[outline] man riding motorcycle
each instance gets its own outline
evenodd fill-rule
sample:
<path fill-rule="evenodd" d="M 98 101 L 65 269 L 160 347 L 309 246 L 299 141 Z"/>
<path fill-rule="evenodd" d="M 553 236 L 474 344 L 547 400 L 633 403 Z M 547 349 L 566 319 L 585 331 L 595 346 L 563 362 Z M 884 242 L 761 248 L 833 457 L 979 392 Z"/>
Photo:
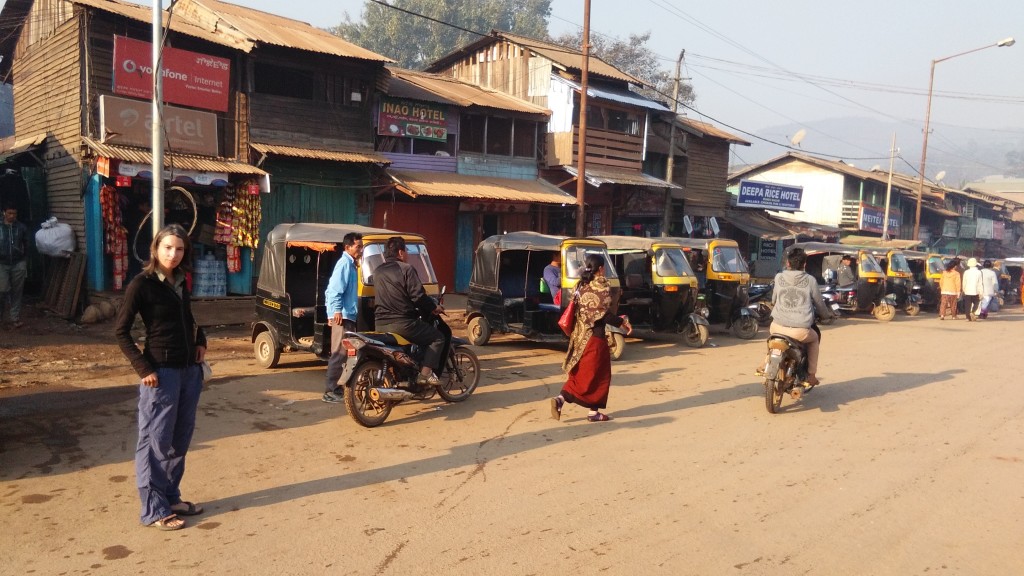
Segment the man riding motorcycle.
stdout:
<path fill-rule="evenodd" d="M 387 240 L 385 251 L 385 263 L 377 267 L 372 277 L 375 290 L 375 326 L 378 331 L 395 333 L 409 341 L 426 348 L 417 384 L 434 386 L 440 382 L 435 373 L 440 371 L 442 356 L 447 339 L 437 328 L 421 319 L 432 314 L 439 315 L 444 313 L 444 309 L 425 293 L 422 284 L 414 267 L 406 262 L 408 256 L 405 241 L 402 237 L 392 237 Z"/>
<path fill-rule="evenodd" d="M 820 332 L 815 323 L 815 311 L 823 318 L 831 318 L 834 312 L 826 306 L 822 298 L 816 279 L 804 271 L 807 258 L 806 252 L 799 248 L 791 251 L 788 256 L 787 269 L 777 274 L 774 283 L 771 333 L 784 335 L 803 343 L 806 347 L 807 369 L 807 384 L 813 386 L 819 383 L 816 373 L 819 353 Z"/>

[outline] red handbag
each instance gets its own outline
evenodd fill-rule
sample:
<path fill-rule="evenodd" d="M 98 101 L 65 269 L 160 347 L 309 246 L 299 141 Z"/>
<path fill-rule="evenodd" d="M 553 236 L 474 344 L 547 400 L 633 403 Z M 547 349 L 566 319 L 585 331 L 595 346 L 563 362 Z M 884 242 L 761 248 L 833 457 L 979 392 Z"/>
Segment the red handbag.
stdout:
<path fill-rule="evenodd" d="M 576 313 L 577 295 L 574 293 L 568 305 L 567 305 L 558 321 L 558 325 L 567 337 L 572 334 L 576 320 Z"/>

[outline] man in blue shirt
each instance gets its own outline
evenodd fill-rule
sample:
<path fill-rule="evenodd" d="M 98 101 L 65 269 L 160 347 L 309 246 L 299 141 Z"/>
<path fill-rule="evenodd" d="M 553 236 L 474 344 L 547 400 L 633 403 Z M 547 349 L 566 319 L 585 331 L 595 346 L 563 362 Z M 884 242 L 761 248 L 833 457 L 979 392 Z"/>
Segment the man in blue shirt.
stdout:
<path fill-rule="evenodd" d="M 361 233 L 347 233 L 343 238 L 343 252 L 336 264 L 325 292 L 326 309 L 328 324 L 331 328 L 331 352 L 328 362 L 325 385 L 327 389 L 321 400 L 328 403 L 339 403 L 344 401 L 343 394 L 336 391 L 346 360 L 346 355 L 342 343 L 346 330 L 354 330 L 356 326 L 358 297 L 357 296 L 357 261 L 361 256 L 363 245 Z"/>
<path fill-rule="evenodd" d="M 561 306 L 561 288 L 560 283 L 561 279 L 560 260 L 560 252 L 553 252 L 550 264 L 545 267 L 543 271 L 543 278 L 546 283 L 553 300 L 553 304 Z"/>

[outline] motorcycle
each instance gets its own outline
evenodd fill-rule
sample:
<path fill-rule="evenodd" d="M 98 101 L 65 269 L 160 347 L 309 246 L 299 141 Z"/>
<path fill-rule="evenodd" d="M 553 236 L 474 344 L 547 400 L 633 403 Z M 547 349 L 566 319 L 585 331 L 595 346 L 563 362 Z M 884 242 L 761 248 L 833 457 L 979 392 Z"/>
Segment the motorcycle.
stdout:
<path fill-rule="evenodd" d="M 795 400 L 799 400 L 805 392 L 809 391 L 814 386 L 806 382 L 807 376 L 807 367 L 806 350 L 803 344 L 787 336 L 779 334 L 771 334 L 767 340 L 768 356 L 765 365 L 761 371 L 763 373 L 766 405 L 767 411 L 772 414 L 776 413 L 781 405 L 783 395 L 789 393 Z"/>
<path fill-rule="evenodd" d="M 348 332 L 342 342 L 348 358 L 340 382 L 344 382 L 344 401 L 349 415 L 360 425 L 370 428 L 384 424 L 394 406 L 409 400 L 429 400 L 436 394 L 448 402 L 461 402 L 469 398 L 478 386 L 480 365 L 477 356 L 468 346 L 468 340 L 453 336 L 450 327 L 440 316 L 435 315 L 430 319 L 446 338 L 446 344 L 442 356 L 445 364 L 437 375 L 441 383 L 435 385 L 420 385 L 417 381 L 425 350 L 396 334 L 369 332 Z"/>

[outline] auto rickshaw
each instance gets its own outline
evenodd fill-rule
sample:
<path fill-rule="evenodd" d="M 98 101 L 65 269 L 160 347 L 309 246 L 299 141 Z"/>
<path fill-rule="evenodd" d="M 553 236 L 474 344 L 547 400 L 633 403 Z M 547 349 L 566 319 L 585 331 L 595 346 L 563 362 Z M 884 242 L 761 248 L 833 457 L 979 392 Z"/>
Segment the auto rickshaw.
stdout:
<path fill-rule="evenodd" d="M 896 307 L 905 311 L 908 316 L 915 316 L 919 314 L 921 309 L 921 297 L 914 289 L 915 282 L 909 262 L 903 250 L 891 248 L 864 248 L 870 250 L 881 266 L 886 276 L 886 286 L 887 294 L 892 295 Z"/>
<path fill-rule="evenodd" d="M 703 306 L 698 302 L 698 310 L 703 310 L 711 324 L 724 323 L 738 338 L 751 339 L 756 336 L 759 323 L 748 308 L 748 284 L 750 280 L 749 268 L 735 240 L 716 238 L 703 239 L 681 238 L 671 238 L 688 250 L 691 258 L 691 265 L 698 277 L 699 289 L 699 298 L 703 299 Z"/>
<path fill-rule="evenodd" d="M 944 267 L 942 255 L 917 251 L 906 250 L 902 252 L 906 258 L 914 281 L 919 288 L 919 294 L 921 298 L 920 305 L 923 308 L 933 309 L 937 310 L 941 297 L 939 284 Z"/>
<path fill-rule="evenodd" d="M 670 238 L 649 238 L 630 236 L 594 236 L 606 244 L 608 253 L 619 277 L 622 290 L 617 311 L 629 317 L 635 334 L 639 332 L 663 332 L 672 331 L 683 335 L 685 344 L 692 347 L 701 347 L 708 341 L 709 325 L 705 317 L 694 312 L 697 300 L 698 283 L 682 246 Z"/>
<path fill-rule="evenodd" d="M 839 304 L 840 310 L 847 314 L 870 312 L 880 321 L 891 321 L 897 311 L 892 295 L 887 294 L 885 273 L 873 255 L 871 249 L 849 245 L 815 242 L 795 243 L 785 249 L 784 261 L 792 250 L 802 248 L 808 255 L 805 271 L 827 286 L 823 293 L 831 296 L 833 302 Z M 856 285 L 851 288 L 836 287 L 835 282 L 836 272 L 844 255 L 853 255 L 856 261 Z"/>
<path fill-rule="evenodd" d="M 1024 303 L 1024 290 L 1021 289 L 1024 284 L 1024 258 L 1007 258 L 1002 261 L 1004 269 L 1008 275 L 1009 279 L 1005 293 L 1005 300 L 1007 303 L 1012 302 L 1020 302 Z"/>
<path fill-rule="evenodd" d="M 606 259 L 605 274 L 611 286 L 613 313 L 617 308 L 620 292 L 620 281 L 603 242 L 593 239 L 559 237 L 524 231 L 492 236 L 483 240 L 476 248 L 466 307 L 468 338 L 473 345 L 484 346 L 493 333 L 514 333 L 539 342 L 565 342 L 566 337 L 557 324 L 563 310 L 568 304 L 580 277 L 586 254 L 597 253 Z M 561 304 L 556 306 L 543 278 L 543 270 L 552 260 L 552 254 L 559 254 L 561 282 Z M 608 325 L 606 331 L 613 360 L 621 357 L 625 343 L 625 331 Z"/>
<path fill-rule="evenodd" d="M 277 366 L 282 350 L 311 352 L 325 361 L 330 355 L 331 326 L 327 324 L 326 306 L 324 294 L 335 265 L 343 252 L 343 237 L 350 232 L 362 234 L 364 247 L 357 275 L 358 308 L 357 331 L 371 331 L 374 326 L 374 296 L 372 277 L 374 269 L 384 262 L 384 250 L 388 238 L 399 236 L 405 239 L 409 256 L 408 261 L 417 271 L 426 293 L 435 296 L 439 294 L 438 283 L 422 236 L 351 224 L 288 223 L 276 226 L 268 235 L 260 266 L 256 296 L 256 320 L 253 324 L 251 334 L 256 361 L 263 369 Z"/>

